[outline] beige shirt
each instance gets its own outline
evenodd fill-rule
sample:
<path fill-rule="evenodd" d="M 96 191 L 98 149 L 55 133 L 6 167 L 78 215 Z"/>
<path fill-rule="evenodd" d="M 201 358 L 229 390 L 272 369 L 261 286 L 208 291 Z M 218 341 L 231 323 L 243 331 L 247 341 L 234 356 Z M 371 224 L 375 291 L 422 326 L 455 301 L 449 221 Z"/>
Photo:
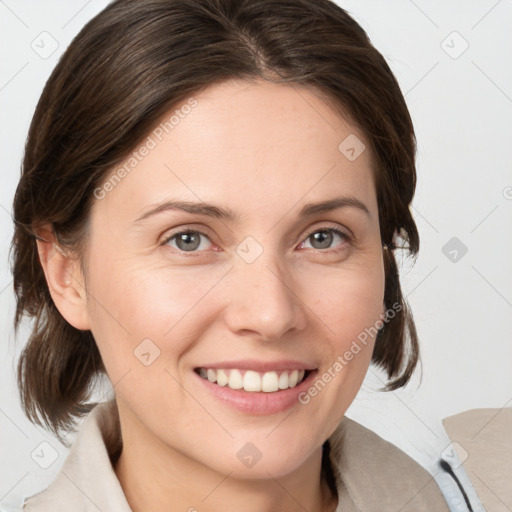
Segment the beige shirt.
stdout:
<path fill-rule="evenodd" d="M 484 507 L 487 512 L 510 512 L 512 508 L 512 407 L 500 409 L 477 409 L 468 411 L 446 418 L 443 424 L 453 442 L 453 446 L 475 489 Z"/>
<path fill-rule="evenodd" d="M 331 463 L 336 478 L 339 501 L 336 512 L 448 512 L 446 501 L 432 476 L 417 463 L 398 448 L 354 421 L 345 418 L 330 438 L 331 452 Z M 114 401 L 98 404 L 89 414 L 78 433 L 63 465 L 53 482 L 44 490 L 26 500 L 23 508 L 24 512 L 67 512 L 71 511 L 96 512 L 132 512 L 127 502 L 119 481 L 113 469 L 111 458 L 122 447 L 116 406 Z"/>

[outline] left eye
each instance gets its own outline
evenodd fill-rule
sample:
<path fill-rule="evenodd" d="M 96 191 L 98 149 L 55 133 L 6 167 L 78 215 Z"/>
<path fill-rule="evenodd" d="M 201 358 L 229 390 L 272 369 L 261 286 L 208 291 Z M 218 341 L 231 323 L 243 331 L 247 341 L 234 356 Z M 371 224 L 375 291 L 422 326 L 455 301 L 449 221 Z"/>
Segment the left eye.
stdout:
<path fill-rule="evenodd" d="M 185 252 L 196 252 L 201 245 L 201 236 L 209 240 L 208 236 L 200 231 L 190 230 L 185 230 L 172 234 L 163 241 L 162 245 L 170 245 L 171 242 L 175 240 L 177 250 Z M 311 247 L 316 250 L 329 249 L 336 235 L 342 240 L 349 241 L 349 235 L 342 231 L 335 228 L 325 228 L 323 229 L 318 229 L 310 233 L 302 244 L 309 240 L 318 245 L 318 247 Z"/>
<path fill-rule="evenodd" d="M 322 229 L 318 229 L 309 234 L 306 238 L 306 241 L 311 240 L 319 244 L 319 247 L 313 247 L 313 249 L 321 250 L 329 248 L 333 240 L 334 236 L 337 236 L 343 240 L 349 241 L 349 235 L 340 230 L 333 228 L 326 228 Z"/>

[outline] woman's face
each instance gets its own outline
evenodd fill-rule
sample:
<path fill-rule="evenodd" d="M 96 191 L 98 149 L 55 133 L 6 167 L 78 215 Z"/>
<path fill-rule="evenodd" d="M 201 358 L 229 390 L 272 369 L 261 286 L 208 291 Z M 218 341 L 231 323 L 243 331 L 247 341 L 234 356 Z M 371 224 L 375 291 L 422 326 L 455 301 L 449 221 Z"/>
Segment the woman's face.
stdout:
<path fill-rule="evenodd" d="M 383 310 L 384 274 L 377 204 L 370 152 L 362 146 L 363 135 L 306 88 L 260 81 L 219 83 L 173 109 L 125 163 L 112 171 L 117 176 L 99 190 L 91 212 L 90 239 L 86 255 L 89 323 L 117 397 L 123 431 L 141 434 L 151 446 L 240 479 L 278 477 L 302 465 L 332 433 L 358 391 L 368 367 L 375 342 L 371 336 L 362 344 L 357 337 L 378 321 Z M 345 198 L 336 209 L 311 206 Z M 298 386 L 275 392 L 302 376 L 308 377 Z M 190 211 L 170 206 L 171 202 L 187 203 Z M 205 380 L 199 368 L 210 369 Z"/>

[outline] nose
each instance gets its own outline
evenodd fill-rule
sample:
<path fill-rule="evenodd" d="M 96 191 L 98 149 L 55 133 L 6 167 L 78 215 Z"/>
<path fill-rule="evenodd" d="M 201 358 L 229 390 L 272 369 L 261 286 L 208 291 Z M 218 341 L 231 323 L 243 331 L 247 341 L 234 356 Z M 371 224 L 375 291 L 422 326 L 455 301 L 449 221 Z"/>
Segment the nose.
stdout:
<path fill-rule="evenodd" d="M 276 341 L 282 339 L 293 331 L 299 332 L 307 326 L 306 306 L 298 292 L 299 287 L 289 269 L 284 268 L 284 263 L 282 259 L 270 250 L 265 250 L 256 260 L 250 263 L 242 258 L 237 259 L 225 283 L 228 288 L 226 292 L 229 299 L 229 305 L 225 311 L 225 320 L 230 328 L 235 334 L 254 337 L 263 341 Z"/>

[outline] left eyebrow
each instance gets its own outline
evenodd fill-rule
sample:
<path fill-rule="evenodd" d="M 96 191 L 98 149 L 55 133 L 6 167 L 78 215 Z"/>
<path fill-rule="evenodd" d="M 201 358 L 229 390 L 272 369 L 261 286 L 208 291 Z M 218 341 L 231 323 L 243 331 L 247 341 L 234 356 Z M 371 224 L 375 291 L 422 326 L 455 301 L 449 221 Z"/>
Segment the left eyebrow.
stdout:
<path fill-rule="evenodd" d="M 350 207 L 358 209 L 364 212 L 370 220 L 372 217 L 368 208 L 363 202 L 351 195 L 346 196 L 336 197 L 332 199 L 316 203 L 310 203 L 303 206 L 299 213 L 299 218 L 310 216 L 319 213 L 329 212 L 344 207 Z"/>
<path fill-rule="evenodd" d="M 240 216 L 228 208 L 221 207 L 217 205 L 202 202 L 200 203 L 176 200 L 169 200 L 154 206 L 133 222 L 138 223 L 143 221 L 152 216 L 162 212 L 176 210 L 199 215 L 215 218 L 232 222 L 239 222 Z M 315 214 L 329 212 L 341 208 L 345 208 L 349 207 L 358 209 L 364 212 L 369 219 L 372 218 L 368 208 L 361 200 L 349 195 L 334 198 L 320 202 L 307 204 L 302 207 L 299 213 L 299 218 L 304 218 Z"/>

